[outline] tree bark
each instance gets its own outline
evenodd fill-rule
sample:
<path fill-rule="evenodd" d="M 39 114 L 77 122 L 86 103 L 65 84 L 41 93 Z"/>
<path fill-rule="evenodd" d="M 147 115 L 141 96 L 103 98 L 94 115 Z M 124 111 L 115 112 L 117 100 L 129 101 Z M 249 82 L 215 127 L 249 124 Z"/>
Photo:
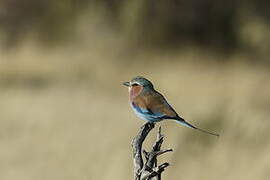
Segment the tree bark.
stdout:
<path fill-rule="evenodd" d="M 163 142 L 165 136 L 161 134 L 161 127 L 159 127 L 159 130 L 157 134 L 157 138 L 150 152 L 148 152 L 144 150 L 142 151 L 142 145 L 145 139 L 151 130 L 155 127 L 154 123 L 147 122 L 141 127 L 139 132 L 137 136 L 133 139 L 132 144 L 133 152 L 134 174 L 134 179 L 137 180 L 150 180 L 154 178 L 156 178 L 156 180 L 161 180 L 161 174 L 165 169 L 170 164 L 166 162 L 160 165 L 157 164 L 157 157 L 162 154 L 172 151 L 172 149 L 169 149 L 161 150 L 161 146 Z M 143 152 L 145 158 L 145 162 L 142 155 L 142 152 Z"/>

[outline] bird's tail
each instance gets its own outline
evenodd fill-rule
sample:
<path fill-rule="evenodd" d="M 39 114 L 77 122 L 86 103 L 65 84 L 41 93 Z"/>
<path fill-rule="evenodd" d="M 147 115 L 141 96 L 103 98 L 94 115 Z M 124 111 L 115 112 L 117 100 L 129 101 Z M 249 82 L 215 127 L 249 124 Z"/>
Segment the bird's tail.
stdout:
<path fill-rule="evenodd" d="M 214 133 L 201 129 L 194 126 L 187 122 L 183 119 L 180 117 L 178 117 L 180 118 L 175 120 L 175 121 L 180 124 L 189 128 L 197 130 L 202 132 L 205 133 L 216 136 L 219 136 L 219 134 Z"/>

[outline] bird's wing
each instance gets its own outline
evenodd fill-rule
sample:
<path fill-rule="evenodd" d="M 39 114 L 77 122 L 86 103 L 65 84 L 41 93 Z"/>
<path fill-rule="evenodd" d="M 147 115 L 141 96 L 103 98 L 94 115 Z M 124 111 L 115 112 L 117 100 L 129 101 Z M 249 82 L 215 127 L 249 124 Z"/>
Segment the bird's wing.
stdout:
<path fill-rule="evenodd" d="M 170 106 L 166 100 L 161 94 L 156 91 L 152 91 L 145 93 L 136 97 L 134 100 L 134 102 L 135 106 L 140 108 L 141 112 L 153 116 L 153 118 L 166 119 L 166 118 L 171 119 L 178 117 L 178 116 L 174 109 Z"/>
<path fill-rule="evenodd" d="M 167 117 L 168 118 L 173 118 L 177 116 L 178 116 L 174 109 L 172 108 L 164 97 L 164 96 L 159 93 L 156 91 L 149 93 L 146 97 L 147 101 L 147 105 L 149 109 L 150 109 L 155 113 L 157 113 L 162 114 L 162 115 Z"/>

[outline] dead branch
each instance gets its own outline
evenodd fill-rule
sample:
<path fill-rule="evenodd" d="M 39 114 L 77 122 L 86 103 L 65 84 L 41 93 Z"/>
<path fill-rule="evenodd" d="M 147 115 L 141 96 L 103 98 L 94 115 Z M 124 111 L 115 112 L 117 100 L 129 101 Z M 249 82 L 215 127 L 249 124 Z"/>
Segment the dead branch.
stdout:
<path fill-rule="evenodd" d="M 167 162 L 160 165 L 157 164 L 157 157 L 160 155 L 164 154 L 164 153 L 172 151 L 172 149 L 169 149 L 161 150 L 161 146 L 163 142 L 165 136 L 161 134 L 161 127 L 159 127 L 159 130 L 157 134 L 157 138 L 150 152 L 143 150 L 144 158 L 145 156 L 145 162 L 142 156 L 142 145 L 145 139 L 151 130 L 155 127 L 154 123 L 147 122 L 141 127 L 139 132 L 137 136 L 133 139 L 132 144 L 133 151 L 134 171 L 134 179 L 137 180 L 150 180 L 154 178 L 154 176 L 157 180 L 161 180 L 161 174 L 169 164 Z"/>

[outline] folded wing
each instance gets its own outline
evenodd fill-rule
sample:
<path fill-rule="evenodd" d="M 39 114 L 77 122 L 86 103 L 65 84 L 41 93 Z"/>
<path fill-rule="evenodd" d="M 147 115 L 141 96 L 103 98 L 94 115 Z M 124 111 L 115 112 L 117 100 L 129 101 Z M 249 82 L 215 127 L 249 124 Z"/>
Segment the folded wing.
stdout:
<path fill-rule="evenodd" d="M 178 116 L 174 109 L 170 106 L 166 100 L 161 94 L 156 91 L 148 91 L 150 92 L 146 92 L 136 97 L 133 101 L 133 106 L 135 109 L 136 107 L 139 112 L 144 114 L 148 116 L 151 118 L 158 120 L 167 119 L 177 119 Z"/>

